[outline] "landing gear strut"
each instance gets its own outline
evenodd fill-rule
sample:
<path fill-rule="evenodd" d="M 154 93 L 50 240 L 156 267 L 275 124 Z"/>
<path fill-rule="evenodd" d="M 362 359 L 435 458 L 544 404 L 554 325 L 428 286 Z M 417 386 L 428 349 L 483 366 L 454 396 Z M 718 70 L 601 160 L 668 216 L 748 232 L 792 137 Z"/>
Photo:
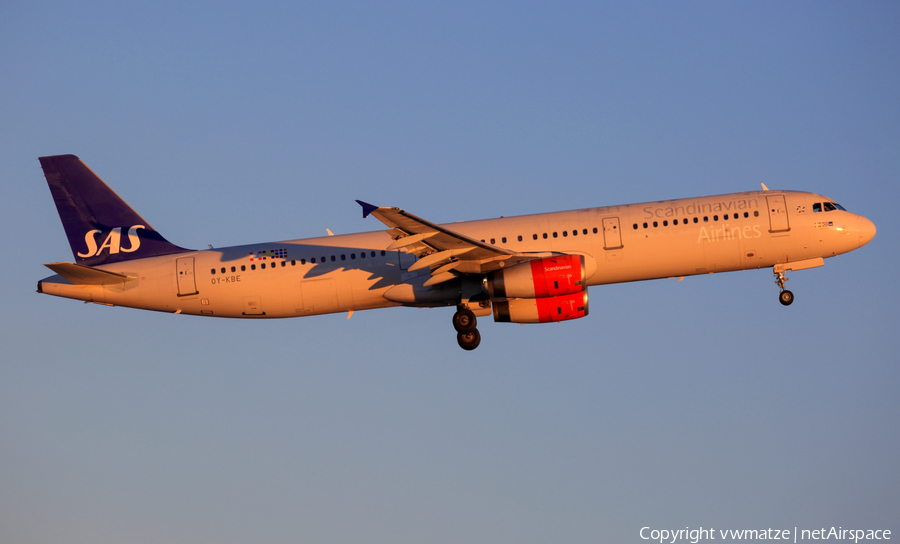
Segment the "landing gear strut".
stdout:
<path fill-rule="evenodd" d="M 782 305 L 787 306 L 793 302 L 794 296 L 790 290 L 785 290 L 785 283 L 788 279 L 782 270 L 775 270 L 774 274 L 776 278 L 775 282 L 781 290 L 779 297 L 779 301 Z"/>
<path fill-rule="evenodd" d="M 460 307 L 453 317 L 453 325 L 457 332 L 457 340 L 460 347 L 465 350 L 470 351 L 478 347 L 481 339 L 480 334 L 476 328 L 477 322 L 475 314 L 466 308 Z"/>

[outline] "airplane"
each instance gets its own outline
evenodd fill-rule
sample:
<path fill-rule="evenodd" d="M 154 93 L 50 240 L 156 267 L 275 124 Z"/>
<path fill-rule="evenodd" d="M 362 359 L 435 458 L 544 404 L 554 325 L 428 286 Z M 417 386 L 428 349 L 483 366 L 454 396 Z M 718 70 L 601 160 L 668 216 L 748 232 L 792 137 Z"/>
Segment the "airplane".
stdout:
<path fill-rule="evenodd" d="M 785 288 L 786 272 L 823 266 L 824 259 L 852 251 L 868 243 L 876 234 L 876 226 L 863 216 L 849 212 L 830 198 L 810 192 L 769 190 L 747 192 L 461 222 L 438 225 L 395 207 L 381 207 L 357 200 L 364 218 L 371 216 L 382 222 L 387 230 L 273 242 L 199 250 L 187 249 L 170 243 L 74 155 L 54 155 L 39 159 L 76 261 L 45 264 L 55 275 L 39 280 L 36 292 L 98 304 L 201 316 L 255 319 L 298 317 L 396 307 L 456 307 L 452 320 L 460 348 L 473 351 L 482 342 L 476 319 L 492 315 L 495 322 L 518 323 L 562 322 L 588 316 L 588 286 L 772 267 L 782 306 L 791 305 L 795 296 Z"/>

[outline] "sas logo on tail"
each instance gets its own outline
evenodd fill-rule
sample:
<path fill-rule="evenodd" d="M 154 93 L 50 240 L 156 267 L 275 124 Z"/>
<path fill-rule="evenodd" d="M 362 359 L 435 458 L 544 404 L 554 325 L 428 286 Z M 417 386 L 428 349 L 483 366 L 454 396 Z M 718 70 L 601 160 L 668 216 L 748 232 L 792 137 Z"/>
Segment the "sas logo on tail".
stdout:
<path fill-rule="evenodd" d="M 99 255 L 104 249 L 108 249 L 110 254 L 116 254 L 120 252 L 129 253 L 139 250 L 140 244 L 140 239 L 137 233 L 137 229 L 146 229 L 145 225 L 135 225 L 128 230 L 127 235 L 130 247 L 126 248 L 121 247 L 120 243 L 121 239 L 121 227 L 113 228 L 102 244 L 98 248 L 96 237 L 97 233 L 101 235 L 102 231 L 97 229 L 87 232 L 85 236 L 85 242 L 87 246 L 87 253 L 77 253 L 78 257 L 87 258 Z"/>

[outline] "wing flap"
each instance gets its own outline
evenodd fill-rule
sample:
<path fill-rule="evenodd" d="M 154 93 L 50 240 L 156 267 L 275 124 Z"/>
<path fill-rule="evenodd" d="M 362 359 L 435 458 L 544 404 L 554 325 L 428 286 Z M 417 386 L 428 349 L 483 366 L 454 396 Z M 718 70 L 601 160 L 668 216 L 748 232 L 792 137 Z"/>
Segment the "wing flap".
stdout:
<path fill-rule="evenodd" d="M 436 274 L 431 277 L 431 278 L 424 282 L 423 286 L 427 287 L 438 284 L 455 279 L 458 275 L 452 272 L 444 272 L 446 273 Z"/>

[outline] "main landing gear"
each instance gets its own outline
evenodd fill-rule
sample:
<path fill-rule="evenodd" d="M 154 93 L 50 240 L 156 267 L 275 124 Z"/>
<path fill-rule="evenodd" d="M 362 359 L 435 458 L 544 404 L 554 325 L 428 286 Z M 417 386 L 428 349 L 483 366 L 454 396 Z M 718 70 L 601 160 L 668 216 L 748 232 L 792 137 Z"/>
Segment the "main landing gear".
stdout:
<path fill-rule="evenodd" d="M 776 285 L 778 285 L 781 290 L 779 297 L 779 301 L 782 305 L 787 306 L 793 302 L 794 296 L 790 290 L 785 290 L 785 282 L 789 280 L 785 275 L 783 270 L 776 270 L 774 272 Z"/>
<path fill-rule="evenodd" d="M 472 311 L 460 306 L 452 319 L 453 325 L 457 332 L 457 340 L 460 347 L 465 350 L 470 351 L 476 349 L 480 343 L 481 339 L 480 334 L 476 328 L 477 322 L 475 314 Z"/>

